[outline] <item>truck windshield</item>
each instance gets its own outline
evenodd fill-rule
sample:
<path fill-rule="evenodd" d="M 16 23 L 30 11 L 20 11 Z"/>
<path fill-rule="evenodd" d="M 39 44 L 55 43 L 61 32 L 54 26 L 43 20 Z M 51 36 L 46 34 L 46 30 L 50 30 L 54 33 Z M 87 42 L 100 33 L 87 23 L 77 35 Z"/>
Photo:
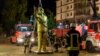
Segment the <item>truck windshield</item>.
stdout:
<path fill-rule="evenodd" d="M 31 29 L 32 31 L 31 26 L 20 26 L 16 29 L 19 31 L 23 32 L 27 31 L 31 31 Z"/>
<path fill-rule="evenodd" d="M 91 23 L 90 25 L 90 29 L 93 29 L 94 31 L 98 31 L 98 26 L 97 28 L 98 24 L 99 23 Z"/>

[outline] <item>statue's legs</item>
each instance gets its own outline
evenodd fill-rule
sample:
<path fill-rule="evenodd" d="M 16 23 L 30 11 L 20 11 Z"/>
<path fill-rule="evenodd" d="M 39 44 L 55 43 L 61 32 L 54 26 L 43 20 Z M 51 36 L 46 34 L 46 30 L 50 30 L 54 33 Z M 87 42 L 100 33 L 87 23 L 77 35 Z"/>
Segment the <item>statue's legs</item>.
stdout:
<path fill-rule="evenodd" d="M 46 51 L 46 39 L 47 41 L 46 36 L 47 36 L 46 33 L 42 32 L 38 32 L 38 50 L 39 52 L 44 51 Z"/>
<path fill-rule="evenodd" d="M 37 35 L 38 39 L 38 51 L 41 52 L 42 43 L 41 39 L 42 41 L 42 32 L 40 31 L 38 31 L 38 37 Z"/>
<path fill-rule="evenodd" d="M 46 44 L 47 38 L 46 40 L 47 36 L 45 31 L 43 34 L 42 43 L 42 47 L 43 51 L 46 51 Z"/>

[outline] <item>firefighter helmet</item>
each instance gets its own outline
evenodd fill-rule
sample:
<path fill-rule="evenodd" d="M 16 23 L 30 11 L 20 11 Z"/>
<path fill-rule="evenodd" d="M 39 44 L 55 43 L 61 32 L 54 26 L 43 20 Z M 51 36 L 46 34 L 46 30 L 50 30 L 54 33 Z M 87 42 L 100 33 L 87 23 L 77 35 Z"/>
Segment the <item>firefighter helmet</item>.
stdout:
<path fill-rule="evenodd" d="M 75 23 L 71 23 L 70 26 L 71 27 L 76 27 L 76 24 Z"/>

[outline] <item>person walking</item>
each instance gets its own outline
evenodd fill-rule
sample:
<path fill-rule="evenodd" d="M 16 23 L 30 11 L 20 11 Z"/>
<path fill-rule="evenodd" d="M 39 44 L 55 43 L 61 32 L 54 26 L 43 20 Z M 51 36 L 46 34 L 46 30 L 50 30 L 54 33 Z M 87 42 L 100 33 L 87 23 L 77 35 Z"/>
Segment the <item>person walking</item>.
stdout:
<path fill-rule="evenodd" d="M 79 54 L 80 45 L 81 41 L 80 33 L 76 30 L 75 29 L 75 24 L 72 24 L 71 28 L 67 33 L 67 48 L 69 56 L 78 56 Z"/>
<path fill-rule="evenodd" d="M 25 37 L 24 48 L 24 53 L 29 52 L 30 52 L 29 46 L 30 42 L 30 35 L 27 35 L 26 33 Z"/>

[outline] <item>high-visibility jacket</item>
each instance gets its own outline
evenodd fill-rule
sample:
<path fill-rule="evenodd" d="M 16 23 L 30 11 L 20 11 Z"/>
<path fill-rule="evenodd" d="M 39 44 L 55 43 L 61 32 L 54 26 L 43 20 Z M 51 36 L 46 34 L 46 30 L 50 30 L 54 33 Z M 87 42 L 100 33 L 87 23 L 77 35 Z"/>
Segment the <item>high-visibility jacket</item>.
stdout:
<path fill-rule="evenodd" d="M 79 50 L 79 47 L 81 46 L 79 46 L 81 42 L 80 33 L 77 31 L 73 29 L 72 30 L 68 30 L 70 31 L 66 34 L 68 34 L 67 37 L 68 35 L 67 39 L 67 43 L 68 45 L 67 50 Z"/>

